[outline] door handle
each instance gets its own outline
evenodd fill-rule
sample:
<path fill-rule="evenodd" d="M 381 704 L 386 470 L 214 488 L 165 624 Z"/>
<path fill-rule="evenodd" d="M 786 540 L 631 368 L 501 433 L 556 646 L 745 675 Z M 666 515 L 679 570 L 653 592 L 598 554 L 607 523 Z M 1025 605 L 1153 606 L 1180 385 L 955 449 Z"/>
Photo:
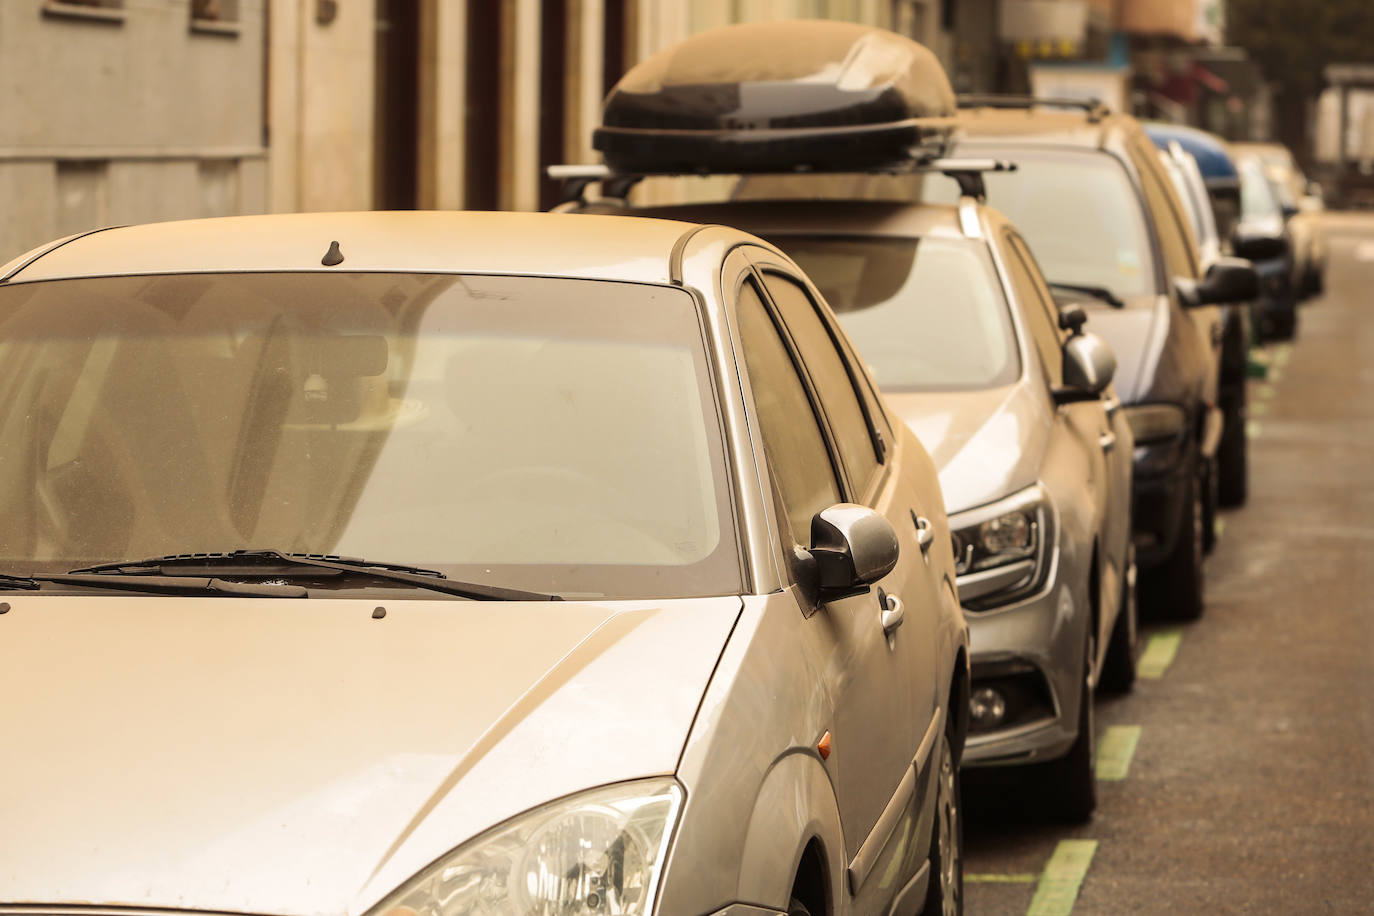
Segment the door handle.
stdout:
<path fill-rule="evenodd" d="M 911 515 L 916 529 L 918 545 L 923 554 L 927 553 L 934 541 L 934 534 L 933 527 L 929 519 L 917 515 L 913 509 Z"/>
<path fill-rule="evenodd" d="M 1115 447 L 1117 439 L 1116 435 L 1110 431 L 1106 431 L 1099 438 L 1099 444 L 1104 452 L 1111 452 Z"/>
<path fill-rule="evenodd" d="M 904 605 L 897 596 L 879 590 L 879 599 L 882 606 L 881 617 L 881 624 L 885 635 L 890 636 L 902 625 L 904 617 Z"/>

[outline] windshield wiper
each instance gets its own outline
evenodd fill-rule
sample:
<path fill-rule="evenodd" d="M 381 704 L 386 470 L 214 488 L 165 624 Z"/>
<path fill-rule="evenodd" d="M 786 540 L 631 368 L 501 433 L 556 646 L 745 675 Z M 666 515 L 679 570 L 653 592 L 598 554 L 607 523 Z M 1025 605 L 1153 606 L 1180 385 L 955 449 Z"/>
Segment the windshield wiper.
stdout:
<path fill-rule="evenodd" d="M 71 571 L 75 574 L 85 573 L 126 576 L 163 576 L 176 573 L 215 576 L 286 577 L 359 575 L 476 600 L 521 601 L 539 601 L 562 600 L 559 596 L 483 584 L 451 581 L 441 572 L 418 567 L 330 555 L 294 553 L 270 549 L 241 549 L 223 553 L 178 554 L 136 561 L 104 564 Z"/>
<path fill-rule="evenodd" d="M 1046 281 L 1051 290 L 1060 289 L 1084 294 L 1100 300 L 1116 308 L 1125 308 L 1125 303 L 1108 288 L 1101 286 L 1064 283 L 1055 281 Z"/>
<path fill-rule="evenodd" d="M 0 589 L 12 588 L 39 589 L 46 583 L 108 589 L 145 594 L 189 595 L 208 594 L 230 597 L 307 598 L 308 594 L 304 587 L 289 585 L 230 582 L 215 577 L 147 575 L 132 582 L 109 573 L 89 573 L 78 571 L 74 573 L 23 577 L 0 573 Z"/>

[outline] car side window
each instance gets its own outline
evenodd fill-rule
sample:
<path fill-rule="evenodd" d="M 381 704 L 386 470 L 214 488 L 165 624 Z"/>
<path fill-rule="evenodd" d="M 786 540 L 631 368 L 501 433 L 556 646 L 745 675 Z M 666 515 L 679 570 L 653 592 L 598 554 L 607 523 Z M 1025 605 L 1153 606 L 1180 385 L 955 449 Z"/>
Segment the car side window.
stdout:
<path fill-rule="evenodd" d="M 738 292 L 737 309 L 739 332 L 764 446 L 795 540 L 809 547 L 811 520 L 818 511 L 841 501 L 840 489 L 819 419 L 788 348 L 753 281 L 746 281 Z"/>
<path fill-rule="evenodd" d="M 832 334 L 818 311 L 819 306 L 799 283 L 781 274 L 769 272 L 764 277 L 764 283 L 797 347 L 814 385 L 857 498 L 862 498 L 879 467 L 877 444 L 866 408 L 855 385 L 857 374 L 847 363 Z"/>
<path fill-rule="evenodd" d="M 1193 256 L 1196 245 L 1185 225 L 1176 200 L 1160 173 L 1162 167 L 1156 157 L 1146 158 L 1135 156 L 1136 164 L 1149 210 L 1158 236 L 1168 272 L 1171 277 L 1195 278 L 1198 272 Z"/>
<path fill-rule="evenodd" d="M 1047 287 L 1043 284 L 1033 258 L 1023 240 L 1009 230 L 1004 237 L 1007 252 L 1006 263 L 1012 288 L 1019 301 L 1021 312 L 1046 372 L 1050 387 L 1056 388 L 1062 385 L 1063 368 L 1062 341 L 1058 327 L 1057 309 Z"/>

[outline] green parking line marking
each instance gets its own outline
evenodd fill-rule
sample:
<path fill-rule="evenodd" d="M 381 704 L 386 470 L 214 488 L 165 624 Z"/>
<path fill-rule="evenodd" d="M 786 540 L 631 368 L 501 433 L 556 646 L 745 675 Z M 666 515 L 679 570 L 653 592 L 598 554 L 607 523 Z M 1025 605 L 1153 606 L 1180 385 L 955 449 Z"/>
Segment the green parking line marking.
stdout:
<path fill-rule="evenodd" d="M 1079 891 L 1087 873 L 1098 844 L 1096 840 L 1061 840 L 1040 878 L 1036 891 L 1027 912 L 1027 916 L 1067 916 L 1071 913 Z"/>
<path fill-rule="evenodd" d="M 1281 381 L 1285 370 L 1280 366 L 1276 365 L 1269 370 L 1268 378 L 1274 383 L 1277 383 Z"/>
<path fill-rule="evenodd" d="M 1150 637 L 1137 665 L 1137 677 L 1157 680 L 1162 676 L 1175 659 L 1182 637 L 1182 631 L 1177 629 L 1155 633 Z"/>
<path fill-rule="evenodd" d="M 1291 344 L 1284 343 L 1276 347 L 1273 356 L 1274 363 L 1278 366 L 1283 368 L 1288 362 L 1291 355 Z"/>
<path fill-rule="evenodd" d="M 1268 383 L 1257 386 L 1256 393 L 1258 397 L 1266 400 L 1272 398 L 1275 394 L 1275 389 L 1273 385 Z"/>
<path fill-rule="evenodd" d="M 1217 518 L 1214 525 L 1215 535 L 1218 540 L 1220 540 L 1224 534 L 1226 527 L 1226 520 L 1223 518 Z"/>
<path fill-rule="evenodd" d="M 975 874 L 965 873 L 964 878 L 965 883 L 1009 884 L 1034 883 L 1038 880 L 1038 876 L 1034 874 Z"/>
<path fill-rule="evenodd" d="M 1098 744 L 1095 773 L 1098 780 L 1109 781 L 1125 780 L 1142 731 L 1140 726 L 1112 726 L 1107 728 Z"/>
<path fill-rule="evenodd" d="M 1267 402 L 1263 401 L 1257 401 L 1248 405 L 1247 410 L 1248 415 L 1252 418 L 1264 416 L 1268 412 L 1269 406 Z"/>
<path fill-rule="evenodd" d="M 1260 422 L 1257 420 L 1248 420 L 1246 426 L 1246 431 L 1248 438 L 1255 439 L 1260 436 L 1262 429 Z"/>

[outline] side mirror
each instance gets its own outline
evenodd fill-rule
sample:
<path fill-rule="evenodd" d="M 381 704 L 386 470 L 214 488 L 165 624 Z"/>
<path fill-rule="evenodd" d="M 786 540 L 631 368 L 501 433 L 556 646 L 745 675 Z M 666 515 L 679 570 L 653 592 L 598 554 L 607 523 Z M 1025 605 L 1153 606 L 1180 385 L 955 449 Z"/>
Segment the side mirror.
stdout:
<path fill-rule="evenodd" d="M 1232 242 L 1232 250 L 1237 257 L 1253 261 L 1261 261 L 1275 259 L 1286 255 L 1290 247 L 1287 240 L 1280 236 L 1245 236 L 1237 235 Z"/>
<path fill-rule="evenodd" d="M 1078 333 L 1065 343 L 1063 349 L 1063 367 L 1064 389 L 1057 393 L 1057 399 L 1062 403 L 1077 400 L 1086 400 L 1097 397 L 1111 383 L 1117 365 L 1114 353 L 1102 339 L 1091 333 Z"/>
<path fill-rule="evenodd" d="M 812 524 L 810 553 L 815 563 L 820 602 L 826 602 L 864 593 L 870 585 L 888 574 L 896 565 L 899 553 L 899 543 L 896 533 L 886 518 L 869 508 L 853 504 L 841 503 L 830 506 L 815 515 Z"/>
<path fill-rule="evenodd" d="M 1071 331 L 1074 336 L 1078 336 L 1083 333 L 1082 329 L 1087 320 L 1087 314 L 1081 306 L 1074 304 L 1070 304 L 1059 307 L 1058 327 L 1062 330 Z"/>
<path fill-rule="evenodd" d="M 1205 277 L 1192 287 L 1192 294 L 1185 297 L 1185 305 L 1192 307 L 1221 304 L 1248 302 L 1259 297 L 1259 281 L 1257 273 L 1251 261 L 1241 258 L 1223 257 L 1216 260 L 1210 267 Z"/>

